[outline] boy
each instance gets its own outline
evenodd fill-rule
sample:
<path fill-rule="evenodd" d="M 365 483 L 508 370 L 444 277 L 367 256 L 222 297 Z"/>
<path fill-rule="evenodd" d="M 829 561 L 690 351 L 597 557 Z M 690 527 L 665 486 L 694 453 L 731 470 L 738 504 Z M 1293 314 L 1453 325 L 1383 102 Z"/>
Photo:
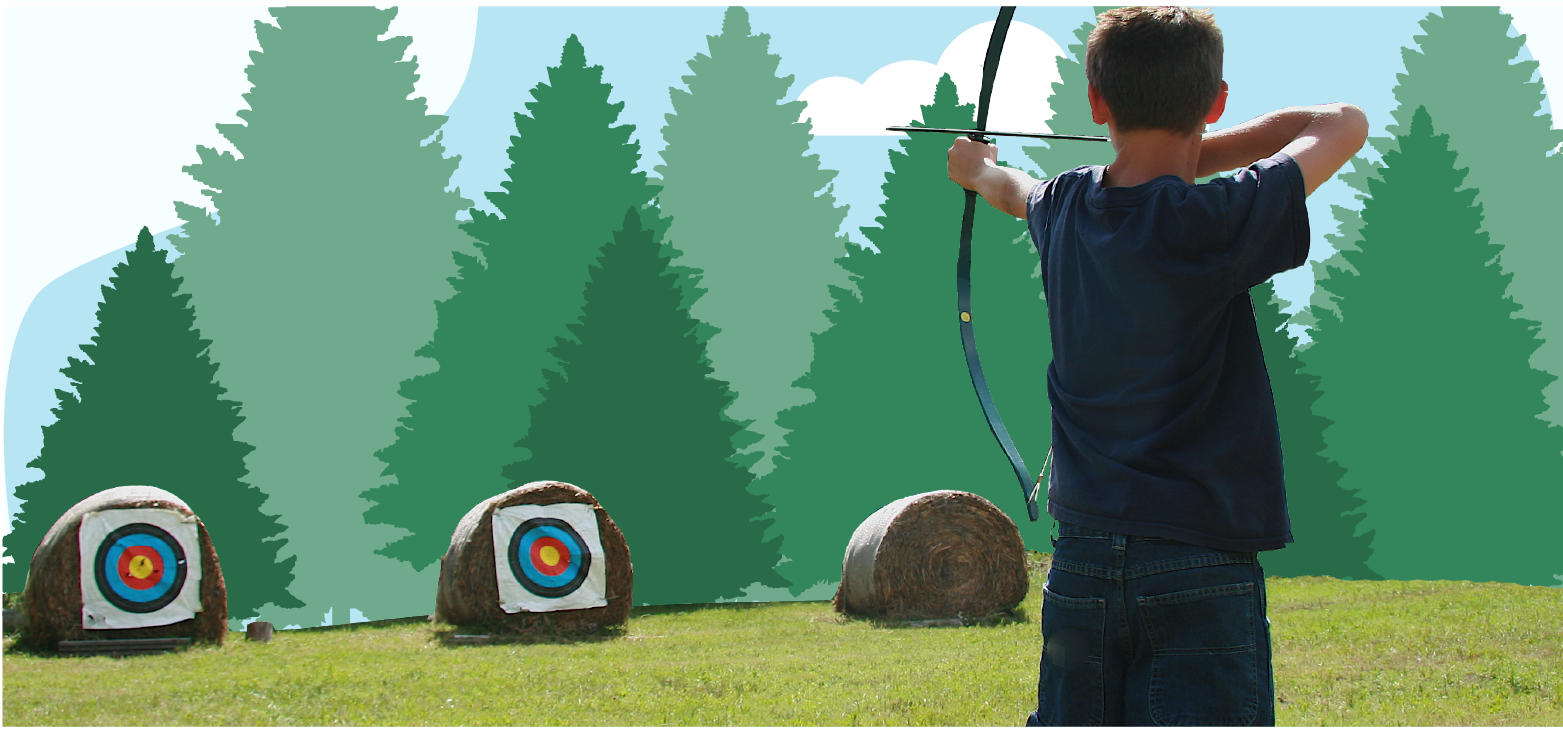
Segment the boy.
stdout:
<path fill-rule="evenodd" d="M 1107 126 L 1117 157 L 1110 165 L 1079 167 L 1044 182 L 996 165 L 996 148 L 960 137 L 949 151 L 948 176 L 1004 212 L 1027 219 L 1040 254 L 1054 356 L 1047 372 L 1055 464 L 1048 488 L 1048 511 L 1059 523 L 1045 595 L 1038 705 L 1027 725 L 1274 725 L 1274 693 L 1264 579 L 1256 554 L 1290 543 L 1277 419 L 1247 289 L 1305 262 L 1310 242 L 1304 198 L 1338 170 L 1364 143 L 1369 126 L 1360 108 L 1339 104 L 1281 109 L 1220 132 L 1201 134 L 1225 109 L 1221 34 L 1207 10 L 1134 7 L 1104 12 L 1088 40 L 1086 64 L 1093 121 Z M 1244 166 L 1237 175 L 1194 186 L 1194 178 Z"/>

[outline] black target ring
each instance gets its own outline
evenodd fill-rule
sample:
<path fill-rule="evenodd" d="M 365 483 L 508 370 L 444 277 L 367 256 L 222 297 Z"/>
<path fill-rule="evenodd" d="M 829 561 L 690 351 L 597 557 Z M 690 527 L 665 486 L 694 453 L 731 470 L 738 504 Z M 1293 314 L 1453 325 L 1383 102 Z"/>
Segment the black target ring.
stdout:
<path fill-rule="evenodd" d="M 188 572 L 186 557 L 180 542 L 164 529 L 147 523 L 133 523 L 114 530 L 99 543 L 94 562 L 94 579 L 101 595 L 114 606 L 127 612 L 142 614 L 155 612 L 173 602 L 183 590 Z M 111 571 L 117 571 L 120 555 L 129 547 L 152 547 L 161 556 L 172 558 L 162 560 L 161 570 L 172 568 L 171 580 L 162 580 L 151 590 L 132 590 Z"/>
<path fill-rule="evenodd" d="M 508 561 L 513 577 L 528 591 L 538 596 L 548 598 L 560 598 L 575 592 L 586 580 L 591 564 L 591 552 L 587 543 L 569 523 L 558 518 L 538 517 L 523 522 L 513 533 L 507 552 Z M 562 581 L 550 580 L 537 572 L 537 568 L 532 562 L 531 547 L 539 538 L 557 540 L 568 550 L 571 561 L 566 573 L 561 575 Z"/>

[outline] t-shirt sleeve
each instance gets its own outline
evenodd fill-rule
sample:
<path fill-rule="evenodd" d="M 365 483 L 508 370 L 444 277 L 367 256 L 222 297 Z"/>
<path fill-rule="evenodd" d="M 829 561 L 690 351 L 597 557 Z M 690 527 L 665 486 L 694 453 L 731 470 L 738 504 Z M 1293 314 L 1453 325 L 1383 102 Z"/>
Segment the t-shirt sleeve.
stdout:
<path fill-rule="evenodd" d="M 1224 181 L 1226 196 L 1225 216 L 1229 247 L 1227 253 L 1231 267 L 1234 295 L 1269 279 L 1276 274 L 1302 265 L 1308 258 L 1310 235 L 1305 203 L 1306 191 L 1299 166 L 1289 155 L 1278 153 L 1253 164 Z"/>
<path fill-rule="evenodd" d="M 1027 193 L 1025 204 L 1028 228 L 1034 245 L 1039 253 L 1045 258 L 1046 235 L 1050 217 L 1047 203 L 1048 193 L 1057 177 L 1037 182 Z"/>

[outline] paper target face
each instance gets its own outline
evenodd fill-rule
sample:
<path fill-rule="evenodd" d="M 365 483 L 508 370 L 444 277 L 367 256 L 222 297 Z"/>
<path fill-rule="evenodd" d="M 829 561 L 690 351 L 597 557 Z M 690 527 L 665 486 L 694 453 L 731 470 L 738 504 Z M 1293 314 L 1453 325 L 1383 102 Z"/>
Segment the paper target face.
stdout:
<path fill-rule="evenodd" d="M 507 613 L 564 610 L 605 606 L 605 560 L 593 507 L 583 504 L 558 504 L 554 505 L 520 505 L 495 511 L 493 521 L 500 604 Z"/>
<path fill-rule="evenodd" d="M 84 629 L 136 628 L 166 625 L 191 618 L 200 610 L 199 593 L 200 570 L 197 526 L 193 518 L 172 510 L 148 509 L 94 511 L 83 517 L 79 533 Z"/>

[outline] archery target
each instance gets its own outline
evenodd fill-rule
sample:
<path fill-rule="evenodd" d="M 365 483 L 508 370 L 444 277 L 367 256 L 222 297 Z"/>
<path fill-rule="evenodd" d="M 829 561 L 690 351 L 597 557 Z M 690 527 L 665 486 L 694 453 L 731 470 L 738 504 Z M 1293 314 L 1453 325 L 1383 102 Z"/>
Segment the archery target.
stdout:
<path fill-rule="evenodd" d="M 83 517 L 79 533 L 84 629 L 140 628 L 166 625 L 189 619 L 201 610 L 199 594 L 200 572 L 198 533 L 195 518 L 167 509 L 126 509 L 92 512 Z"/>
<path fill-rule="evenodd" d="M 599 535 L 596 515 L 591 504 L 566 503 L 551 505 L 518 505 L 497 510 L 492 514 L 500 606 L 506 613 L 555 611 L 606 606 L 606 561 Z"/>

